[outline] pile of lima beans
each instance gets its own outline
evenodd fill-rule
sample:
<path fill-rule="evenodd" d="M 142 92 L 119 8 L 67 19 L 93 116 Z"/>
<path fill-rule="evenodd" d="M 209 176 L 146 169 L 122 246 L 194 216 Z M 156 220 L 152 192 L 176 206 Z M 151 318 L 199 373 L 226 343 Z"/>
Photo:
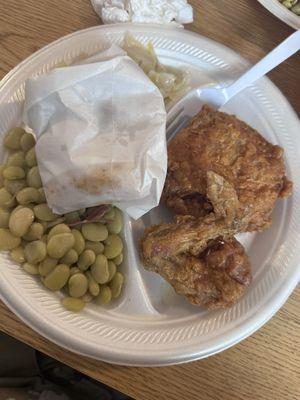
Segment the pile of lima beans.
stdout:
<path fill-rule="evenodd" d="M 123 260 L 123 244 L 119 234 L 122 229 L 123 222 L 121 212 L 117 208 L 106 205 L 84 209 L 62 215 L 55 215 L 47 204 L 36 160 L 34 135 L 18 127 L 9 131 L 4 140 L 4 145 L 9 152 L 6 162 L 0 167 L 0 251 L 9 251 L 13 261 L 20 264 L 27 273 L 38 276 L 45 287 L 53 291 L 62 290 L 65 296 L 62 300 L 63 305 L 70 311 L 78 312 L 83 309 L 86 303 L 93 300 L 100 304 L 107 304 L 113 299 L 118 298 L 121 292 L 124 280 L 122 273 L 118 270 Z"/>

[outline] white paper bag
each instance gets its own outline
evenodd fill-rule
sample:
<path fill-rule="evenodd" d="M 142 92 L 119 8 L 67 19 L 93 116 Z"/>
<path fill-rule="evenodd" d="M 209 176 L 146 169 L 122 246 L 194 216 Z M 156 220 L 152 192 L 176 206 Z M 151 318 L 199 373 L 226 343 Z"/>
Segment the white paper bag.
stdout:
<path fill-rule="evenodd" d="M 25 93 L 24 120 L 37 136 L 36 150 L 39 168 L 48 204 L 54 212 L 60 214 L 105 203 L 112 203 L 134 218 L 138 218 L 158 204 L 163 187 L 167 169 L 167 157 L 165 133 L 166 115 L 163 97 L 157 88 L 134 62 L 116 45 L 106 51 L 76 65 L 56 69 L 45 75 L 29 79 L 26 83 Z"/>

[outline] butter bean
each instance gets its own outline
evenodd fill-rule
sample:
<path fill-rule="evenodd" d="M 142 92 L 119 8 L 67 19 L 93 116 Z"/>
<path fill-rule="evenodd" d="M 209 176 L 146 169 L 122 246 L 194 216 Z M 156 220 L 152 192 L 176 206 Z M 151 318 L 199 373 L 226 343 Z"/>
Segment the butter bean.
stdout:
<path fill-rule="evenodd" d="M 96 259 L 95 253 L 91 250 L 84 250 L 80 255 L 78 259 L 78 263 L 77 264 L 79 268 L 83 271 L 87 270 L 95 261 Z"/>
<path fill-rule="evenodd" d="M 10 212 L 8 210 L 1 208 L 0 209 L 0 228 L 8 228 L 9 220 L 10 216 Z"/>
<path fill-rule="evenodd" d="M 35 140 L 34 136 L 30 133 L 26 133 L 28 132 L 24 133 L 22 137 L 21 136 L 20 144 L 23 151 L 26 152 L 31 149 L 31 148 L 35 146 Z"/>
<path fill-rule="evenodd" d="M 44 232 L 44 228 L 42 224 L 37 222 L 33 222 L 29 228 L 25 235 L 23 235 L 23 239 L 27 241 L 39 240 L 42 239 Z"/>
<path fill-rule="evenodd" d="M 112 280 L 117 270 L 117 268 L 114 262 L 110 261 L 108 261 L 108 263 L 109 277 L 108 282 Z"/>
<path fill-rule="evenodd" d="M 22 189 L 17 193 L 16 198 L 19 204 L 24 205 L 26 205 L 30 203 L 37 203 L 39 199 L 39 195 L 40 197 L 38 190 L 35 188 L 27 187 Z"/>
<path fill-rule="evenodd" d="M 114 234 L 119 234 L 121 231 L 123 227 L 123 217 L 121 212 L 119 209 L 115 208 L 114 210 L 115 210 L 114 220 L 111 222 L 107 223 L 107 226 L 106 224 L 109 233 Z"/>
<path fill-rule="evenodd" d="M 63 306 L 68 310 L 74 312 L 79 312 L 84 308 L 86 303 L 81 299 L 69 297 L 65 297 L 62 301 Z"/>
<path fill-rule="evenodd" d="M 20 264 L 24 263 L 25 262 L 25 258 L 24 251 L 23 247 L 19 246 L 12 250 L 11 249 L 10 255 L 11 259 L 16 262 Z"/>
<path fill-rule="evenodd" d="M 107 228 L 103 224 L 95 222 L 96 223 L 89 223 L 83 224 L 81 230 L 83 235 L 87 240 L 94 241 L 96 242 L 105 240 L 107 238 L 108 234 Z"/>
<path fill-rule="evenodd" d="M 13 206 L 14 204 L 14 199 L 12 195 L 8 192 L 6 188 L 1 188 L 0 191 L 0 207 L 7 208 L 9 208 Z"/>
<path fill-rule="evenodd" d="M 25 167 L 25 157 L 23 152 L 21 151 L 17 151 L 19 152 L 14 153 L 9 156 L 6 164 L 8 165 L 6 166 L 15 166 L 23 168 Z"/>
<path fill-rule="evenodd" d="M 76 230 L 77 229 L 72 229 L 71 231 L 74 238 L 75 242 L 73 247 L 74 249 L 77 253 L 79 255 L 82 253 L 85 248 L 85 241 L 80 231 Z"/>
<path fill-rule="evenodd" d="M 112 259 L 116 257 L 122 252 L 123 248 L 123 244 L 121 239 L 118 235 L 114 234 L 112 234 L 108 236 L 108 238 L 103 242 L 105 243 L 104 254 L 108 259 Z"/>
<path fill-rule="evenodd" d="M 38 168 L 37 166 L 33 166 L 28 172 L 26 178 L 27 183 L 29 187 L 33 187 L 38 189 L 42 187 L 42 183 Z"/>
<path fill-rule="evenodd" d="M 87 292 L 88 286 L 88 281 L 85 275 L 81 273 L 78 273 L 73 275 L 69 278 L 68 285 L 69 293 L 71 297 L 78 298 L 82 296 Z"/>
<path fill-rule="evenodd" d="M 3 171 L 3 177 L 6 179 L 10 180 L 21 179 L 25 177 L 25 172 L 23 168 L 16 166 L 7 166 Z"/>
<path fill-rule="evenodd" d="M 117 265 L 118 266 L 122 264 L 123 260 L 123 253 L 121 253 L 116 257 L 111 260 L 116 264 L 114 265 Z"/>
<path fill-rule="evenodd" d="M 61 263 L 68 265 L 70 265 L 75 264 L 78 260 L 78 256 L 77 252 L 73 249 L 71 249 L 66 252 L 66 254 L 60 259 Z"/>
<path fill-rule="evenodd" d="M 102 305 L 104 305 L 110 303 L 112 297 L 111 288 L 106 285 L 102 285 L 100 288 L 100 292 L 98 296 L 96 298 L 96 302 Z"/>
<path fill-rule="evenodd" d="M 70 233 L 60 233 L 62 234 L 58 234 L 51 237 L 47 245 L 47 251 L 50 257 L 58 259 L 62 258 L 66 253 L 69 250 L 74 246 L 75 241 L 74 236 Z"/>
<path fill-rule="evenodd" d="M 44 242 L 40 240 L 35 240 L 37 241 L 33 241 L 26 244 L 24 250 L 25 256 L 27 261 L 32 264 L 36 264 L 40 262 L 45 259 L 47 254 L 46 247 L 45 243 Z"/>
<path fill-rule="evenodd" d="M 70 270 L 68 266 L 63 264 L 59 264 L 44 278 L 43 282 L 45 286 L 49 289 L 53 291 L 56 291 L 62 289 L 68 281 L 70 273 Z"/>
<path fill-rule="evenodd" d="M 43 221 L 49 222 L 50 221 L 54 221 L 58 216 L 52 212 L 52 211 L 45 202 L 41 204 L 39 204 L 34 207 L 34 213 L 36 217 L 37 218 Z M 37 202 L 39 199 L 39 193 L 37 190 L 38 195 Z"/>
<path fill-rule="evenodd" d="M 103 255 L 101 254 L 97 256 L 95 261 L 93 265 L 91 266 L 90 270 L 92 275 L 94 279 L 97 283 L 102 284 L 106 283 L 109 279 L 109 274 L 108 263 L 107 258 Z"/>
<path fill-rule="evenodd" d="M 38 267 L 37 265 L 32 264 L 28 262 L 27 262 L 23 264 L 23 269 L 28 273 L 32 275 L 37 275 L 39 274 Z"/>
<path fill-rule="evenodd" d="M 29 150 L 28 150 L 25 156 L 25 161 L 28 167 L 33 167 L 37 165 L 37 161 L 36 157 L 35 148 L 33 147 Z"/>
<path fill-rule="evenodd" d="M 58 262 L 57 260 L 49 257 L 46 257 L 39 265 L 38 270 L 39 268 L 39 274 L 44 277 L 50 273 L 52 271 L 53 271 Z"/>
<path fill-rule="evenodd" d="M 9 230 L 4 228 L 0 228 L 0 251 L 11 250 L 19 246 L 21 242 L 21 240 L 20 238 L 13 235 Z"/>
<path fill-rule="evenodd" d="M 109 286 L 111 290 L 112 298 L 114 298 L 114 299 L 119 297 L 121 292 L 124 280 L 124 279 L 123 275 L 119 272 L 116 272 L 116 273 L 112 280 L 109 284 Z"/>
<path fill-rule="evenodd" d="M 9 220 L 9 228 L 12 234 L 15 236 L 21 237 L 26 234 L 26 233 L 32 224 L 34 220 L 34 215 L 33 211 L 29 208 L 25 207 L 23 207 L 12 213 Z"/>
<path fill-rule="evenodd" d="M 22 137 L 25 133 L 24 129 L 19 127 L 15 127 L 17 128 L 12 128 L 7 134 L 4 139 L 4 146 L 9 149 L 12 150 L 17 150 L 21 149 L 21 139 Z"/>

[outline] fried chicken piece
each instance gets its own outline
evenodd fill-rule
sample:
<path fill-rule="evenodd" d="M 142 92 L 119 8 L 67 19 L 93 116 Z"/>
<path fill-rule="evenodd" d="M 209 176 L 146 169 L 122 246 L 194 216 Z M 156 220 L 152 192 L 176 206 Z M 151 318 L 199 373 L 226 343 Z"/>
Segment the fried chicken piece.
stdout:
<path fill-rule="evenodd" d="M 271 144 L 252 128 L 235 117 L 212 109 L 205 105 L 200 112 L 191 122 L 188 127 L 179 132 L 171 142 L 168 148 L 168 171 L 163 196 L 165 202 L 176 214 L 191 215 L 198 217 L 206 215 L 215 210 L 208 196 L 209 184 L 208 179 L 209 173 L 213 172 L 220 176 L 234 188 L 239 202 L 237 217 L 244 223 L 240 225 L 240 231 L 260 231 L 268 228 L 271 223 L 271 214 L 277 197 L 286 197 L 290 195 L 292 190 L 292 183 L 286 179 L 283 157 L 283 151 L 279 146 Z"/>
<path fill-rule="evenodd" d="M 149 233 L 142 242 L 142 246 L 144 257 L 144 264 L 146 269 L 158 273 L 171 284 L 177 293 L 186 297 L 189 302 L 196 305 L 202 305 L 210 309 L 224 308 L 232 306 L 245 292 L 251 281 L 251 274 L 250 263 L 242 245 L 233 237 L 226 240 L 219 238 L 208 242 L 205 249 L 196 256 L 185 253 L 163 257 L 157 256 L 147 257 L 147 254 L 155 254 L 157 238 L 153 241 L 153 237 Z M 154 245 L 154 247 L 149 253 L 149 248 Z"/>
<path fill-rule="evenodd" d="M 174 288 L 177 293 L 185 296 L 190 303 L 202 305 L 208 308 L 217 308 L 228 307 L 234 304 L 244 293 L 251 280 L 250 264 L 242 246 L 233 238 L 233 234 L 239 231 L 241 220 L 236 218 L 240 206 L 234 188 L 220 176 L 210 171 L 207 176 L 209 184 L 208 197 L 216 212 L 202 217 L 178 216 L 175 223 L 164 223 L 149 227 L 141 241 L 141 253 L 145 268 L 158 273 L 166 279 Z"/>

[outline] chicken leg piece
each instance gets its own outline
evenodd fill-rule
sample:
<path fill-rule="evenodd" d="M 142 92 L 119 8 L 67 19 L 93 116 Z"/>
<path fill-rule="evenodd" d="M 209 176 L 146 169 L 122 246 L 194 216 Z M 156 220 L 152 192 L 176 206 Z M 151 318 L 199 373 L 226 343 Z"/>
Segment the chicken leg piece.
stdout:
<path fill-rule="evenodd" d="M 185 253 L 167 258 L 154 257 L 150 260 L 145 258 L 144 262 L 145 268 L 151 271 L 158 273 L 171 284 L 177 293 L 186 297 L 189 302 L 196 305 L 202 305 L 210 309 L 224 308 L 232 306 L 245 292 L 251 281 L 251 274 L 250 263 L 242 245 L 233 237 L 226 240 L 218 239 L 208 242 L 206 248 L 199 255 L 195 256 Z"/>
<path fill-rule="evenodd" d="M 239 215 L 239 203 L 234 188 L 220 176 L 212 172 L 207 172 L 207 178 L 208 186 L 207 193 L 215 212 L 202 217 L 196 218 L 189 216 L 181 216 L 177 218 L 176 223 L 164 223 L 149 227 L 141 241 L 141 254 L 145 268 L 158 273 L 172 285 L 177 293 L 185 296 L 189 302 L 209 308 L 219 308 L 232 306 L 243 294 L 251 281 L 251 272 L 249 260 L 242 246 L 233 236 L 245 222 Z"/>

